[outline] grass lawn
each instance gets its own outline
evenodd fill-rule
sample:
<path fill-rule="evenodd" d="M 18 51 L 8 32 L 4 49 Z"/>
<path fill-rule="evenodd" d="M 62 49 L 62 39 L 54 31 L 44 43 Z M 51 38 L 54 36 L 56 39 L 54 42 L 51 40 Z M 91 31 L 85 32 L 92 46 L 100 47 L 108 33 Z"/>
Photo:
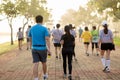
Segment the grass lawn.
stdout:
<path fill-rule="evenodd" d="M 9 42 L 5 42 L 7 43 L 0 44 L 0 55 L 4 53 L 14 49 L 18 47 L 18 42 L 16 41 L 15 40 L 14 45 L 10 45 L 12 44 Z M 24 41 L 24 43 L 25 43 L 25 42 Z"/>
<path fill-rule="evenodd" d="M 115 45 L 120 46 L 120 38 L 114 38 Z"/>

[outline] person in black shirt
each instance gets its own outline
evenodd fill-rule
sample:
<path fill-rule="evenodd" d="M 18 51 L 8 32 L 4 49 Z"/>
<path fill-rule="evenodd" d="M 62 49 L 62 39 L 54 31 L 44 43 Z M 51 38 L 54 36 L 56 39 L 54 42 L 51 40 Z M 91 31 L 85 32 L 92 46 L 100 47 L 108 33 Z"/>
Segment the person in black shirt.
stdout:
<path fill-rule="evenodd" d="M 67 62 L 68 60 L 68 68 L 69 72 L 68 79 L 71 80 L 72 80 L 72 56 L 74 52 L 74 51 L 73 47 L 75 43 L 75 39 L 73 35 L 70 34 L 70 28 L 67 24 L 64 29 L 65 33 L 66 34 L 62 35 L 61 40 L 61 42 L 60 42 L 62 46 L 62 52 L 63 64 L 64 78 L 68 77 L 67 76 L 67 72 L 66 69 L 67 65 L 66 60 L 68 58 Z"/>

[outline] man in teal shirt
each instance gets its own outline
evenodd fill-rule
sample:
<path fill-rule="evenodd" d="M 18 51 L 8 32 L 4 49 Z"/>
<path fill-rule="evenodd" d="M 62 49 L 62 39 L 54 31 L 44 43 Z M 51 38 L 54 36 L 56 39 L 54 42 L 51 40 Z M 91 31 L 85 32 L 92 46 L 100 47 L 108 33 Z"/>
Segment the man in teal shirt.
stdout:
<path fill-rule="evenodd" d="M 47 28 L 42 25 L 43 21 L 43 17 L 41 15 L 37 15 L 39 16 L 36 16 L 36 22 L 37 24 L 32 27 L 31 28 L 28 35 L 30 38 L 31 43 L 32 41 L 32 54 L 34 66 L 33 69 L 34 80 L 39 80 L 38 77 L 38 68 L 39 62 L 42 62 L 43 71 L 44 77 L 43 75 L 43 80 L 46 80 L 48 76 L 46 73 L 47 71 L 46 58 L 47 60 L 47 50 L 50 56 L 51 55 L 50 50 L 50 42 L 49 35 L 50 35 Z"/>

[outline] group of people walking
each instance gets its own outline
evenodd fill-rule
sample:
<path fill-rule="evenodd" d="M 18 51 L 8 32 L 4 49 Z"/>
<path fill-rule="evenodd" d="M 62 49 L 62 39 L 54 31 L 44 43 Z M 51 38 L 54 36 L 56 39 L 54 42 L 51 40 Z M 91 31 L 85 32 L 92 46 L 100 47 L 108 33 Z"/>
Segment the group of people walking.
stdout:
<path fill-rule="evenodd" d="M 115 50 L 115 47 L 113 39 L 113 34 L 111 30 L 109 28 L 108 30 L 108 25 L 107 21 L 103 21 L 102 23 L 103 29 L 99 31 L 99 27 L 100 27 L 99 25 L 97 30 L 95 25 L 94 27 L 93 25 L 92 30 L 93 31 L 89 31 L 88 27 L 85 27 L 85 28 L 82 34 L 80 35 L 81 37 L 84 41 L 83 40 L 85 48 L 85 52 L 87 55 L 88 57 L 89 55 L 88 48 L 91 41 L 92 45 L 92 53 L 93 55 L 94 47 L 96 48 L 96 53 L 97 57 L 99 55 L 98 52 L 100 52 L 101 57 L 101 61 L 103 65 L 104 69 L 103 68 L 103 72 L 110 72 L 110 60 L 111 62 L 110 58 L 110 54 L 112 50 Z"/>
<path fill-rule="evenodd" d="M 18 30 L 16 37 L 18 38 L 18 46 L 19 50 L 22 50 L 22 46 L 24 38 L 23 32 L 21 26 Z M 31 49 L 31 45 L 30 40 L 28 34 L 31 27 L 31 25 L 28 25 L 28 27 L 26 31 L 26 38 L 27 46 L 26 50 L 27 50 Z"/>
<path fill-rule="evenodd" d="M 66 78 L 68 77 L 69 80 L 72 80 L 72 64 L 73 56 L 76 62 L 77 60 L 75 53 L 75 43 L 76 33 L 72 24 L 66 25 L 64 26 L 64 30 L 60 30 L 60 24 L 56 24 L 56 29 L 52 30 L 52 32 L 48 31 L 48 29 L 44 26 L 43 25 L 43 16 L 39 15 L 35 17 L 35 19 L 37 24 L 36 24 L 30 28 L 28 33 L 27 33 L 30 40 L 29 40 L 32 44 L 31 43 L 32 50 L 31 48 L 32 54 L 32 56 L 34 65 L 33 70 L 34 80 L 39 80 L 38 77 L 38 70 L 39 62 L 43 63 L 42 64 L 43 74 L 44 72 L 43 79 L 46 80 L 47 80 L 48 76 L 47 71 L 47 65 L 46 63 L 48 54 L 50 56 L 51 56 L 50 41 L 50 36 L 54 37 L 52 39 L 52 40 L 54 44 L 55 50 L 55 58 L 58 59 L 58 58 L 61 59 L 62 57 L 63 61 L 63 77 Z M 92 54 L 94 51 L 94 46 L 96 49 L 96 53 L 97 57 L 99 55 L 98 52 L 100 52 L 101 57 L 101 61 L 104 67 L 103 71 L 106 72 L 110 72 L 110 53 L 114 48 L 114 44 L 112 31 L 109 28 L 108 30 L 108 26 L 107 22 L 104 21 L 102 24 L 103 28 L 99 33 L 99 26 L 98 29 L 94 26 L 92 27 L 92 31 L 89 31 L 88 27 L 85 27 L 83 32 L 82 28 L 81 30 L 78 30 L 82 32 L 80 33 L 79 34 L 79 38 L 81 38 L 85 47 L 85 53 L 88 57 L 89 55 L 88 48 L 90 43 L 92 43 Z M 68 66 L 68 73 L 67 70 L 67 64 Z M 106 51 L 106 55 L 105 57 L 105 53 Z"/>
<path fill-rule="evenodd" d="M 88 57 L 90 53 L 88 50 L 89 49 L 89 45 L 91 42 L 92 54 L 94 54 L 94 50 L 96 47 L 96 52 L 95 52 L 98 57 L 99 53 L 98 55 L 99 49 L 98 43 L 99 39 L 99 25 L 97 30 L 95 25 L 94 27 L 93 25 L 92 30 L 93 31 L 89 31 L 88 27 L 85 27 L 83 32 L 81 33 L 80 38 L 82 38 L 84 45 L 85 49 L 85 53 Z"/>

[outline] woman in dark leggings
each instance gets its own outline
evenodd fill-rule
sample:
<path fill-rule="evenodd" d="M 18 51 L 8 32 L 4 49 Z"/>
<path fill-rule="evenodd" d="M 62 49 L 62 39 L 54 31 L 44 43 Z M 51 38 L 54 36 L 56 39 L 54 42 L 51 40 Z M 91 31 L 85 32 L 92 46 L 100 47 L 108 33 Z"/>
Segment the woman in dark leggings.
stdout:
<path fill-rule="evenodd" d="M 66 34 L 62 35 L 61 39 L 62 51 L 63 63 L 64 77 L 65 79 L 67 76 L 67 69 L 66 71 L 67 65 L 67 61 L 68 61 L 68 68 L 69 72 L 68 77 L 69 80 L 72 80 L 72 59 L 73 51 L 74 53 L 73 47 L 75 43 L 75 39 L 73 35 L 70 34 L 70 29 L 68 25 L 66 25 L 64 29 L 65 33 Z M 66 61 L 67 58 L 68 60 Z"/>

